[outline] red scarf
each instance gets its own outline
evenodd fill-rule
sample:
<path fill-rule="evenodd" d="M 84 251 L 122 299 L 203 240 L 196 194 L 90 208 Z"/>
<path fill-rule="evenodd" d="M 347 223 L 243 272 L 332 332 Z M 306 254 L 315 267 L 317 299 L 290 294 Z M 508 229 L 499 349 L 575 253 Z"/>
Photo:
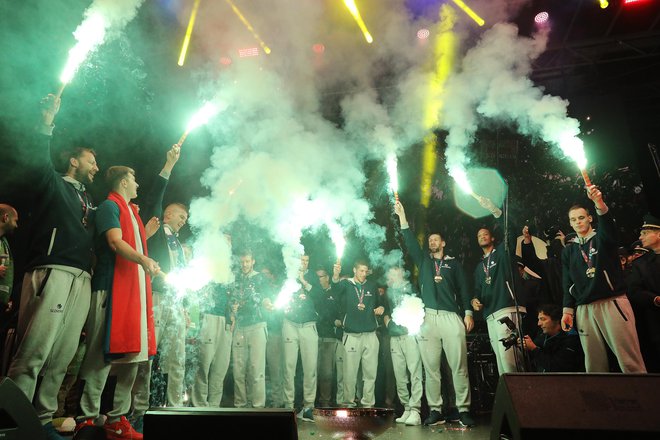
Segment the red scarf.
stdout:
<path fill-rule="evenodd" d="M 141 309 L 138 264 L 128 260 L 116 254 L 113 280 L 110 298 L 111 304 L 109 322 L 109 347 L 108 354 L 118 354 L 139 353 L 141 349 Z M 135 234 L 129 210 L 129 206 L 133 212 L 138 224 L 144 255 L 147 256 L 146 233 L 135 204 L 127 203 L 124 198 L 114 191 L 108 195 L 108 200 L 112 201 L 118 205 L 120 213 L 119 217 L 122 234 L 122 239 L 136 250 Z M 149 356 L 156 355 L 156 345 L 152 299 L 151 279 L 147 274 L 146 279 L 146 295 L 147 317 L 148 352 Z"/>

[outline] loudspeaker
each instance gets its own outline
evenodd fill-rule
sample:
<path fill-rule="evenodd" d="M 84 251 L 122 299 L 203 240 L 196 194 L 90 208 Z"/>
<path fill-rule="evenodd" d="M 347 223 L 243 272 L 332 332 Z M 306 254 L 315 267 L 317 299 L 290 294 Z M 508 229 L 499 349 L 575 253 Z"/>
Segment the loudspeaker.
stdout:
<path fill-rule="evenodd" d="M 492 417 L 491 440 L 504 439 L 531 439 L 538 440 L 568 438 L 593 439 L 660 439 L 660 418 L 657 413 L 660 403 L 660 375 L 563 373 L 527 374 L 503 374 L 498 383 Z"/>
<path fill-rule="evenodd" d="M 43 428 L 34 408 L 31 403 L 25 395 L 11 379 L 4 377 L 0 383 L 0 439 L 5 440 L 45 440 L 46 436 Z"/>
<path fill-rule="evenodd" d="M 269 438 L 281 440 L 298 440 L 296 415 L 293 409 L 253 409 L 231 408 L 159 408 L 148 410 L 144 417 L 143 432 L 145 439 L 170 440 L 178 440 L 190 438 L 231 438 L 244 439 Z"/>

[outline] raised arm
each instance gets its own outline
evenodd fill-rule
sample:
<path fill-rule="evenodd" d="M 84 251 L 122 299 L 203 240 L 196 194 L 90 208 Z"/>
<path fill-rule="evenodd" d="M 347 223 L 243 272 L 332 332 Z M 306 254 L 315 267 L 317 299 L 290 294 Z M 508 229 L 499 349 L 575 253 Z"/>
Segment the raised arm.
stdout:
<path fill-rule="evenodd" d="M 413 232 L 409 227 L 404 207 L 400 201 L 394 203 L 394 212 L 399 216 L 401 230 L 407 250 L 416 266 L 420 269 L 424 257 L 422 249 Z"/>

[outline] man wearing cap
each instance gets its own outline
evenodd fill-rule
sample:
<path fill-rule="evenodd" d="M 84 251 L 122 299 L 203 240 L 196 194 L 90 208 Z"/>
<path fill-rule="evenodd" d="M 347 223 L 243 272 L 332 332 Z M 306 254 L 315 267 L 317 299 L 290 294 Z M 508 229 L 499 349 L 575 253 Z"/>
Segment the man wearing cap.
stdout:
<path fill-rule="evenodd" d="M 640 234 L 641 245 L 649 251 L 634 260 L 628 280 L 629 291 L 628 295 L 635 311 L 637 328 L 640 340 L 640 347 L 649 373 L 660 373 L 660 218 L 648 214 L 644 219 Z"/>
<path fill-rule="evenodd" d="M 578 236 L 564 247 L 562 256 L 564 292 L 562 326 L 566 332 L 573 328 L 575 314 L 578 332 L 585 355 L 585 364 L 586 372 L 610 372 L 606 345 L 610 348 L 616 357 L 622 373 L 645 373 L 646 369 L 639 347 L 639 343 L 635 325 L 635 317 L 626 294 L 626 286 L 620 267 L 617 253 L 618 243 L 617 230 L 614 219 L 603 199 L 601 191 L 595 185 L 589 185 L 587 189 L 588 198 L 594 202 L 599 221 L 599 227 L 597 231 L 592 228 L 593 218 L 585 207 L 575 205 L 570 208 L 568 214 L 570 223 Z"/>

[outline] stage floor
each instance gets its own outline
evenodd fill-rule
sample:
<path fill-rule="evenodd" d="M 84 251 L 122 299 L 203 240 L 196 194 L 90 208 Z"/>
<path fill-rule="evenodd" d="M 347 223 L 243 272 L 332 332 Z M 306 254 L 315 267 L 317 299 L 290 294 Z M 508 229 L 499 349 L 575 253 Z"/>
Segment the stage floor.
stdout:
<path fill-rule="evenodd" d="M 487 415 L 476 418 L 477 426 L 470 428 L 463 428 L 457 423 L 448 423 L 443 425 L 433 426 L 408 426 L 397 424 L 378 437 L 379 440 L 422 440 L 444 438 L 460 438 L 466 440 L 488 440 L 490 437 L 490 415 Z M 319 431 L 314 423 L 298 421 L 298 428 L 299 440 L 333 439 L 330 435 Z"/>

